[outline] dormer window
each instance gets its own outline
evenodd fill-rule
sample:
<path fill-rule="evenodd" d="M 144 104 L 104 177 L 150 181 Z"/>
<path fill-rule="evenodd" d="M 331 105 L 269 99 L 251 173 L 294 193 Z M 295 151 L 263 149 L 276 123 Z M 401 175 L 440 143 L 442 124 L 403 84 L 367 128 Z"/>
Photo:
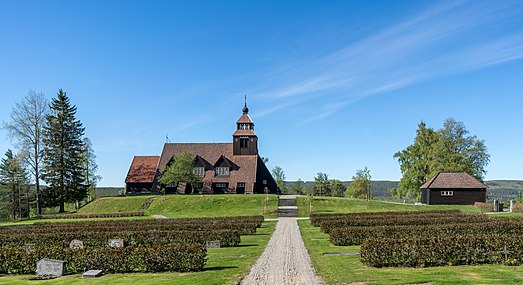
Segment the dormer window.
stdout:
<path fill-rule="evenodd" d="M 229 174 L 229 167 L 216 167 L 215 172 L 216 176 L 228 176 Z"/>
<path fill-rule="evenodd" d="M 205 172 L 205 171 L 204 167 L 194 167 L 193 172 L 196 175 L 200 176 L 204 176 Z"/>

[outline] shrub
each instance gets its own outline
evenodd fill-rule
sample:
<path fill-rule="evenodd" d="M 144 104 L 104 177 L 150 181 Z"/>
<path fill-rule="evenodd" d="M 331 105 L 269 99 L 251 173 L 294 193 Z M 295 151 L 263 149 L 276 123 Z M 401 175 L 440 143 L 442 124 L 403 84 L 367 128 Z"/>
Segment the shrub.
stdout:
<path fill-rule="evenodd" d="M 393 239 L 391 238 L 379 239 L 374 238 L 365 240 L 361 246 L 360 257 L 361 261 L 368 266 L 379 267 L 421 267 L 451 265 L 470 265 L 487 264 L 508 263 L 517 264 L 523 262 L 523 242 L 519 235 L 509 234 L 498 234 L 494 235 L 488 234 L 469 235 L 441 236 L 437 236 L 425 238 L 409 238 Z"/>

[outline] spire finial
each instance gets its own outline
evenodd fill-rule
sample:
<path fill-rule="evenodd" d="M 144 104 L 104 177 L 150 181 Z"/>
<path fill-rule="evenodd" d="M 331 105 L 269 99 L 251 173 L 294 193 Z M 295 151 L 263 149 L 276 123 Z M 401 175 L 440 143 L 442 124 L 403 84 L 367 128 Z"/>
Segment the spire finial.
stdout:
<path fill-rule="evenodd" d="M 242 110 L 244 114 L 247 114 L 249 110 L 246 103 L 246 96 L 245 94 L 244 101 L 244 106 Z"/>

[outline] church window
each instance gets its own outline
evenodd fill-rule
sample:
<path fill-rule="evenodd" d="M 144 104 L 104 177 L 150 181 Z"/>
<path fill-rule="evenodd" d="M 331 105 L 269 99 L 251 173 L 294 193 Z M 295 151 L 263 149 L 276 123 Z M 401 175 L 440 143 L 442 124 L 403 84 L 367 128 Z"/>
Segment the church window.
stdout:
<path fill-rule="evenodd" d="M 193 173 L 196 175 L 200 176 L 204 176 L 205 171 L 204 168 L 205 167 L 196 167 L 193 169 Z"/>
<path fill-rule="evenodd" d="M 216 176 L 220 176 L 229 175 L 229 168 L 227 167 L 217 167 L 215 170 Z"/>

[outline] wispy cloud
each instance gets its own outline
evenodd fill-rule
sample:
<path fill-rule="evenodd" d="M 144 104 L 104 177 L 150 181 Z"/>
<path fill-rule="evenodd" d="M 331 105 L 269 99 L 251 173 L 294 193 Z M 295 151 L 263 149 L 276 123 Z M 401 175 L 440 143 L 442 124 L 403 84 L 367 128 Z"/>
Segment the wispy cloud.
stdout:
<path fill-rule="evenodd" d="M 341 47 L 335 51 L 320 58 L 300 64 L 289 64 L 293 69 L 285 69 L 285 73 L 273 75 L 278 80 L 272 80 L 270 84 L 260 88 L 258 99 L 267 101 L 270 107 L 257 113 L 258 116 L 268 115 L 283 108 L 313 103 L 317 112 L 309 121 L 319 120 L 334 114 L 352 103 L 372 95 L 381 94 L 400 89 L 423 81 L 516 60 L 523 58 L 523 28 L 512 27 L 511 23 L 516 19 L 523 17 L 523 3 L 516 1 L 450 1 L 431 7 L 357 41 Z"/>

